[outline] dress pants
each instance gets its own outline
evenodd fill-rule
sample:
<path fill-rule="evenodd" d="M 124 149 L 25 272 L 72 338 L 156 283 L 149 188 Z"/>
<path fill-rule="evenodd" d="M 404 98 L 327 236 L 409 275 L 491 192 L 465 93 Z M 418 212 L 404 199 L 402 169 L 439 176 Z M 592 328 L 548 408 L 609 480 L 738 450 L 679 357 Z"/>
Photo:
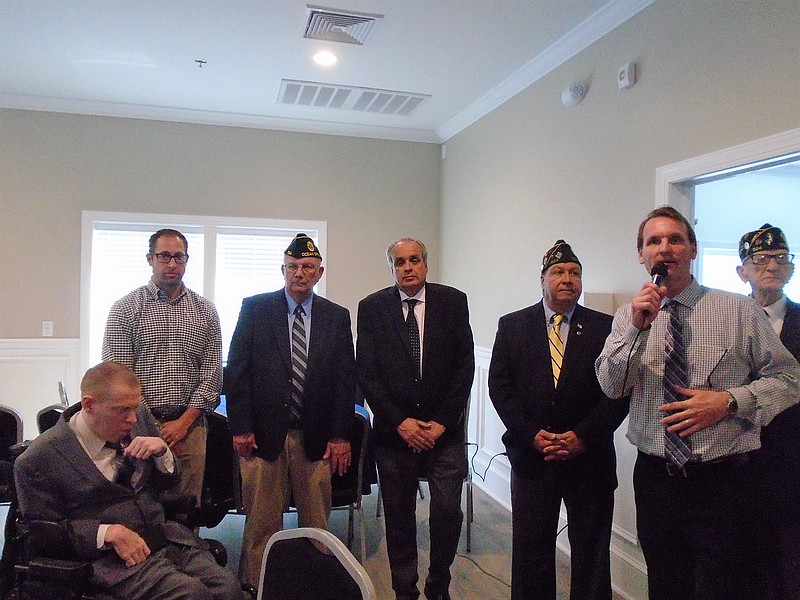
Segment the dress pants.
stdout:
<path fill-rule="evenodd" d="M 463 443 L 459 442 L 420 453 L 398 450 L 376 444 L 375 454 L 384 506 L 387 547 L 393 588 L 398 599 L 414 599 L 419 597 L 416 519 L 416 500 L 419 477 L 427 477 L 430 491 L 430 566 L 426 586 L 433 590 L 447 590 L 450 583 L 450 567 L 457 551 L 463 518 L 461 499 L 463 484 L 467 471 L 466 455 Z"/>
<path fill-rule="evenodd" d="M 611 600 L 612 594 L 610 571 L 610 543 L 615 491 L 608 485 L 599 486 L 595 481 L 566 472 L 563 464 L 545 464 L 543 471 L 534 478 L 518 476 L 512 468 L 511 477 L 512 527 L 512 600 L 556 600 L 556 573 L 555 564 L 557 531 L 562 498 L 567 509 L 568 523 L 567 531 L 571 552 L 571 577 L 570 600 Z"/>
<path fill-rule="evenodd" d="M 763 525 L 764 508 L 762 479 L 749 455 L 743 454 L 724 462 L 687 464 L 685 477 L 666 466 L 666 460 L 640 453 L 635 464 L 633 478 L 637 517 L 637 531 L 648 569 L 649 600 L 765 600 L 775 598 L 774 579 L 762 571 L 763 557 L 770 555 Z"/>
<path fill-rule="evenodd" d="M 795 405 L 780 413 L 761 433 L 762 448 L 757 452 L 757 462 L 760 472 L 764 474 L 768 509 L 765 514 L 766 526 L 770 528 L 770 537 L 776 541 L 764 559 L 773 576 L 780 575 L 780 590 L 777 596 L 782 600 L 800 600 L 800 405 Z M 780 564 L 776 567 L 776 553 Z"/>
<path fill-rule="evenodd" d="M 283 516 L 292 498 L 297 509 L 299 526 L 326 529 L 332 506 L 331 493 L 331 470 L 329 461 L 309 461 L 303 447 L 303 435 L 301 430 L 292 429 L 288 432 L 282 454 L 274 461 L 267 461 L 258 457 L 240 458 L 240 467 L 242 478 L 242 497 L 246 518 L 243 537 L 240 570 L 245 582 L 258 590 L 260 583 L 261 564 L 265 548 L 270 537 L 283 528 Z"/>
<path fill-rule="evenodd" d="M 113 597 L 128 600 L 142 600 L 156 598 L 160 600 L 242 600 L 243 596 L 239 582 L 233 572 L 217 564 L 210 552 L 205 549 L 169 543 L 165 547 L 154 553 L 145 561 L 145 565 L 132 576 L 115 585 L 109 592 Z"/>

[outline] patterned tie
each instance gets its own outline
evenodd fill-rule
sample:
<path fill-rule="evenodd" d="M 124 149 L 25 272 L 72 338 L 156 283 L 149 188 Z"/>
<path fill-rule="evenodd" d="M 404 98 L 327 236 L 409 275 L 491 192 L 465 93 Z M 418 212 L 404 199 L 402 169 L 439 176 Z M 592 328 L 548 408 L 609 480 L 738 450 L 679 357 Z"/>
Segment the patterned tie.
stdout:
<path fill-rule="evenodd" d="M 116 464 L 114 481 L 118 484 L 127 487 L 132 487 L 132 478 L 135 471 L 135 466 L 132 459 L 125 457 L 124 452 L 124 448 L 121 443 L 106 442 L 105 447 L 112 449 L 116 452 L 115 462 Z M 131 442 L 128 438 L 127 443 Z"/>
<path fill-rule="evenodd" d="M 677 313 L 677 305 L 676 301 L 670 301 L 665 307 L 670 317 L 668 321 L 665 351 L 664 380 L 664 395 L 665 403 L 681 401 L 687 399 L 675 390 L 675 386 L 688 387 L 688 381 L 685 349 L 682 331 L 682 324 Z M 677 466 L 682 468 L 692 456 L 691 444 L 689 438 L 681 438 L 677 433 L 665 431 L 665 450 L 668 459 Z"/>
<path fill-rule="evenodd" d="M 554 381 L 554 387 L 557 387 L 563 361 L 564 345 L 560 335 L 560 328 L 564 318 L 564 314 L 555 314 L 551 319 L 552 325 L 548 334 L 552 368 Z"/>
<path fill-rule="evenodd" d="M 419 301 L 415 299 L 407 299 L 403 301 L 408 304 L 408 313 L 406 319 L 406 326 L 411 346 L 412 356 L 419 373 L 421 370 L 421 350 L 418 323 L 415 315 L 414 308 Z"/>
<path fill-rule="evenodd" d="M 298 304 L 294 311 L 294 320 L 292 330 L 291 358 L 292 366 L 292 402 L 290 406 L 290 414 L 291 420 L 294 425 L 299 425 L 302 410 L 305 375 L 307 367 L 306 334 L 303 314 L 305 314 L 302 306 Z"/>

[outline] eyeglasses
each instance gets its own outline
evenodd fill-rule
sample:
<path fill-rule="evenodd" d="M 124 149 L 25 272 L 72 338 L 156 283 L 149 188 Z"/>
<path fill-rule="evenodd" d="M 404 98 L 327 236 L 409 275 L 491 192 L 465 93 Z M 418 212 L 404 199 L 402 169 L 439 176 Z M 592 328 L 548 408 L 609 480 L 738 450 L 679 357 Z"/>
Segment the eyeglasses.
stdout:
<path fill-rule="evenodd" d="M 766 254 L 755 254 L 749 257 L 753 264 L 761 266 L 767 265 L 771 259 L 775 259 L 776 263 L 780 265 L 784 265 L 792 263 L 794 258 L 794 254 L 788 253 L 782 253 L 774 255 Z"/>
<path fill-rule="evenodd" d="M 169 264 L 171 260 L 174 260 L 177 265 L 181 265 L 186 264 L 189 258 L 189 254 L 178 253 L 174 255 L 167 252 L 161 252 L 154 255 L 158 262 L 164 264 Z"/>
<path fill-rule="evenodd" d="M 308 264 L 299 265 L 295 264 L 284 264 L 283 266 L 285 270 L 291 274 L 295 274 L 300 268 L 304 274 L 312 274 L 320 265 Z"/>

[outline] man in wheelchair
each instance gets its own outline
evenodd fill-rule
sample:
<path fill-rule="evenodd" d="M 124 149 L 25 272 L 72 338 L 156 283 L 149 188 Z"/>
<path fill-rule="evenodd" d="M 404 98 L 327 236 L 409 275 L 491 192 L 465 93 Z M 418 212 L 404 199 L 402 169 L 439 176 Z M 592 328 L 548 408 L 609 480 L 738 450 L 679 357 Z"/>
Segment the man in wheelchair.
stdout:
<path fill-rule="evenodd" d="M 166 519 L 158 494 L 178 482 L 177 463 L 141 399 L 141 387 L 134 373 L 119 363 L 105 362 L 89 369 L 81 382 L 81 403 L 67 410 L 58 424 L 37 438 L 16 460 L 14 470 L 21 515 L 26 524 L 41 521 L 55 522 L 66 535 L 77 557 L 93 564 L 92 581 L 103 594 L 127 600 L 152 598 L 241 600 L 243 596 L 235 575 L 216 563 L 205 542 L 183 525 Z"/>

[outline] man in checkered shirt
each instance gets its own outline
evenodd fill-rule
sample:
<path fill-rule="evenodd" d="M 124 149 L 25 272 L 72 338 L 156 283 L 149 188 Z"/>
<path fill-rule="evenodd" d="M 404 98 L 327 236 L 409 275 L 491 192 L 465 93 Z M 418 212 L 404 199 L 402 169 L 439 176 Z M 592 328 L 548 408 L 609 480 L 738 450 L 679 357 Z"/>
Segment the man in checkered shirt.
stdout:
<path fill-rule="evenodd" d="M 762 600 L 775 597 L 774 579 L 764 569 L 763 557 L 771 555 L 763 527 L 765 499 L 757 458 L 761 428 L 785 409 L 798 402 L 800 366 L 781 343 L 764 312 L 751 298 L 701 286 L 691 275 L 691 263 L 697 255 L 697 239 L 689 221 L 674 208 L 665 205 L 651 212 L 640 225 L 637 241 L 639 262 L 652 274 L 665 266 L 666 275 L 644 283 L 631 302 L 616 313 L 610 334 L 596 363 L 598 380 L 605 394 L 614 399 L 631 393 L 628 438 L 639 449 L 633 475 L 637 520 L 637 534 L 648 567 L 649 600 Z M 678 363 L 674 348 L 685 348 L 685 385 L 665 384 L 665 366 L 674 377 Z M 678 456 L 673 433 L 681 437 L 683 449 Z M 669 332 L 675 345 L 667 354 L 666 343 Z"/>
<path fill-rule="evenodd" d="M 102 354 L 103 360 L 120 362 L 134 371 L 142 384 L 144 400 L 160 425 L 162 435 L 179 461 L 181 471 L 180 494 L 195 498 L 199 505 L 204 473 L 206 442 L 205 412 L 213 411 L 219 403 L 222 380 L 222 347 L 219 317 L 213 303 L 185 287 L 182 281 L 188 259 L 188 243 L 184 235 L 173 229 L 161 229 L 150 237 L 146 258 L 153 271 L 151 281 L 115 302 L 110 311 L 104 336 Z"/>

